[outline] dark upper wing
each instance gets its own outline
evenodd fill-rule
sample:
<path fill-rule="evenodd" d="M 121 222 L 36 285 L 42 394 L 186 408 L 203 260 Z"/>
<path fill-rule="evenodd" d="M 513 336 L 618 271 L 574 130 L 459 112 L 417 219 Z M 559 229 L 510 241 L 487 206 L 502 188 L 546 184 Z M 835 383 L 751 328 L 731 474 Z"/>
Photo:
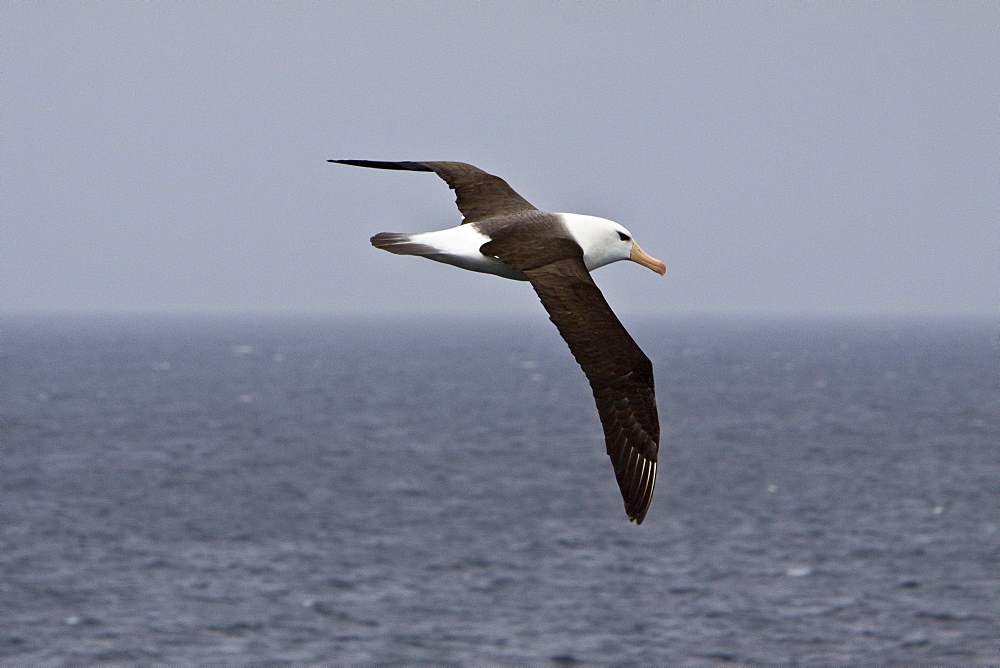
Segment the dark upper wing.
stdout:
<path fill-rule="evenodd" d="M 458 162 L 395 162 L 356 160 L 328 160 L 331 162 L 359 166 L 386 169 L 434 172 L 447 182 L 450 188 L 456 191 L 456 203 L 464 218 L 463 223 L 480 221 L 493 217 L 538 210 L 513 190 L 503 179 L 485 172 L 469 164 Z"/>
<path fill-rule="evenodd" d="M 483 252 L 495 256 L 526 275 L 545 308 L 589 380 L 604 429 L 608 454 L 611 459 L 629 518 L 641 524 L 649 507 L 655 483 L 659 434 L 652 365 L 615 315 L 585 267 L 580 247 L 572 239 L 547 237 L 526 243 L 523 238 L 496 237 L 481 248 Z"/>

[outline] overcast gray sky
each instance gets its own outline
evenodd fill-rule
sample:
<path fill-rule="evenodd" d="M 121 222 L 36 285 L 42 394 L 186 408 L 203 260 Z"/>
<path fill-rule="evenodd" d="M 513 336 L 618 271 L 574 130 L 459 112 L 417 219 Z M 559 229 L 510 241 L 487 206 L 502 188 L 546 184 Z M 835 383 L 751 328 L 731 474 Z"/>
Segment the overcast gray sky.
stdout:
<path fill-rule="evenodd" d="M 668 263 L 665 279 L 629 262 L 596 271 L 595 278 L 618 312 L 687 313 L 998 313 L 1000 298 L 998 2 L 813 3 L 429 2 L 248 3 L 0 2 L 3 103 L 0 172 L 0 308 L 7 310 L 188 311 L 477 311 L 541 312 L 527 285 L 371 249 L 367 238 L 379 231 L 424 231 L 452 226 L 461 220 L 446 185 L 431 174 L 368 170 L 325 163 L 328 158 L 467 161 L 502 177 L 538 208 L 606 216 L 626 225 L 649 253 Z"/>

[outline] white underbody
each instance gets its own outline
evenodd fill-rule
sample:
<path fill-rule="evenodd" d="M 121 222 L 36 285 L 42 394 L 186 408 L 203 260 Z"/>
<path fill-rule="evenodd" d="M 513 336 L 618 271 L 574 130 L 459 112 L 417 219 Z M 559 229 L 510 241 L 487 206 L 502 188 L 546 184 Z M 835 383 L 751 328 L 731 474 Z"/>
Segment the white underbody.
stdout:
<path fill-rule="evenodd" d="M 410 235 L 410 242 L 429 246 L 438 249 L 439 253 L 423 255 L 429 259 L 453 265 L 467 270 L 496 275 L 515 280 L 527 280 L 525 276 L 494 257 L 487 256 L 480 252 L 481 247 L 491 239 L 480 232 L 471 224 L 466 224 L 443 230 Z"/>
<path fill-rule="evenodd" d="M 468 270 L 492 274 L 515 280 L 527 280 L 525 276 L 497 259 L 483 254 L 479 249 L 491 239 L 476 228 L 475 222 L 443 230 L 409 235 L 409 242 L 434 247 L 439 252 L 423 255 L 429 259 L 453 265 Z M 600 230 L 606 237 L 609 224 L 621 228 L 618 224 L 602 218 L 577 214 L 557 213 L 559 217 L 584 251 L 584 261 L 589 271 L 622 259 L 628 259 L 628 253 L 622 254 L 620 247 L 608 248 L 598 241 Z"/>

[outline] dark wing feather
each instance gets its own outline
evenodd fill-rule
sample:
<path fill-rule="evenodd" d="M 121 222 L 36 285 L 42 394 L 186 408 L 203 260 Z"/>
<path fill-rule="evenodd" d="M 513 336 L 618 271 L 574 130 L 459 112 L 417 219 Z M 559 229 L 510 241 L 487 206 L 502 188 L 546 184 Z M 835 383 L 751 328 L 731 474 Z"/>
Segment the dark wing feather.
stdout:
<path fill-rule="evenodd" d="M 607 452 L 612 462 L 629 519 L 641 524 L 649 507 L 655 484 L 659 435 L 659 424 L 655 398 L 652 365 L 615 315 L 586 269 L 579 245 L 572 239 L 556 237 L 538 238 L 526 243 L 522 234 L 516 239 L 509 237 L 496 238 L 482 247 L 482 252 L 495 256 L 525 274 L 564 339 L 589 380 L 606 437 Z"/>
<path fill-rule="evenodd" d="M 456 193 L 456 203 L 464 218 L 463 223 L 482 221 L 494 217 L 538 210 L 521 197 L 502 179 L 466 163 L 441 161 L 433 162 L 395 162 L 356 160 L 329 160 L 329 162 L 374 168 L 433 172 L 440 176 Z"/>

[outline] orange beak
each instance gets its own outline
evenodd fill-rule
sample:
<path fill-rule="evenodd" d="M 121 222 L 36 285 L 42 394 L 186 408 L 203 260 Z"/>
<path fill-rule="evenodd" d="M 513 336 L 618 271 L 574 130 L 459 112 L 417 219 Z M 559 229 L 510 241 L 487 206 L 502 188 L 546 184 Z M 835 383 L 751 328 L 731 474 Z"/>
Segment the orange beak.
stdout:
<path fill-rule="evenodd" d="M 631 260 L 654 271 L 662 276 L 666 273 L 666 266 L 663 262 L 652 257 L 643 251 L 638 244 L 633 242 L 633 246 L 630 257 Z"/>

